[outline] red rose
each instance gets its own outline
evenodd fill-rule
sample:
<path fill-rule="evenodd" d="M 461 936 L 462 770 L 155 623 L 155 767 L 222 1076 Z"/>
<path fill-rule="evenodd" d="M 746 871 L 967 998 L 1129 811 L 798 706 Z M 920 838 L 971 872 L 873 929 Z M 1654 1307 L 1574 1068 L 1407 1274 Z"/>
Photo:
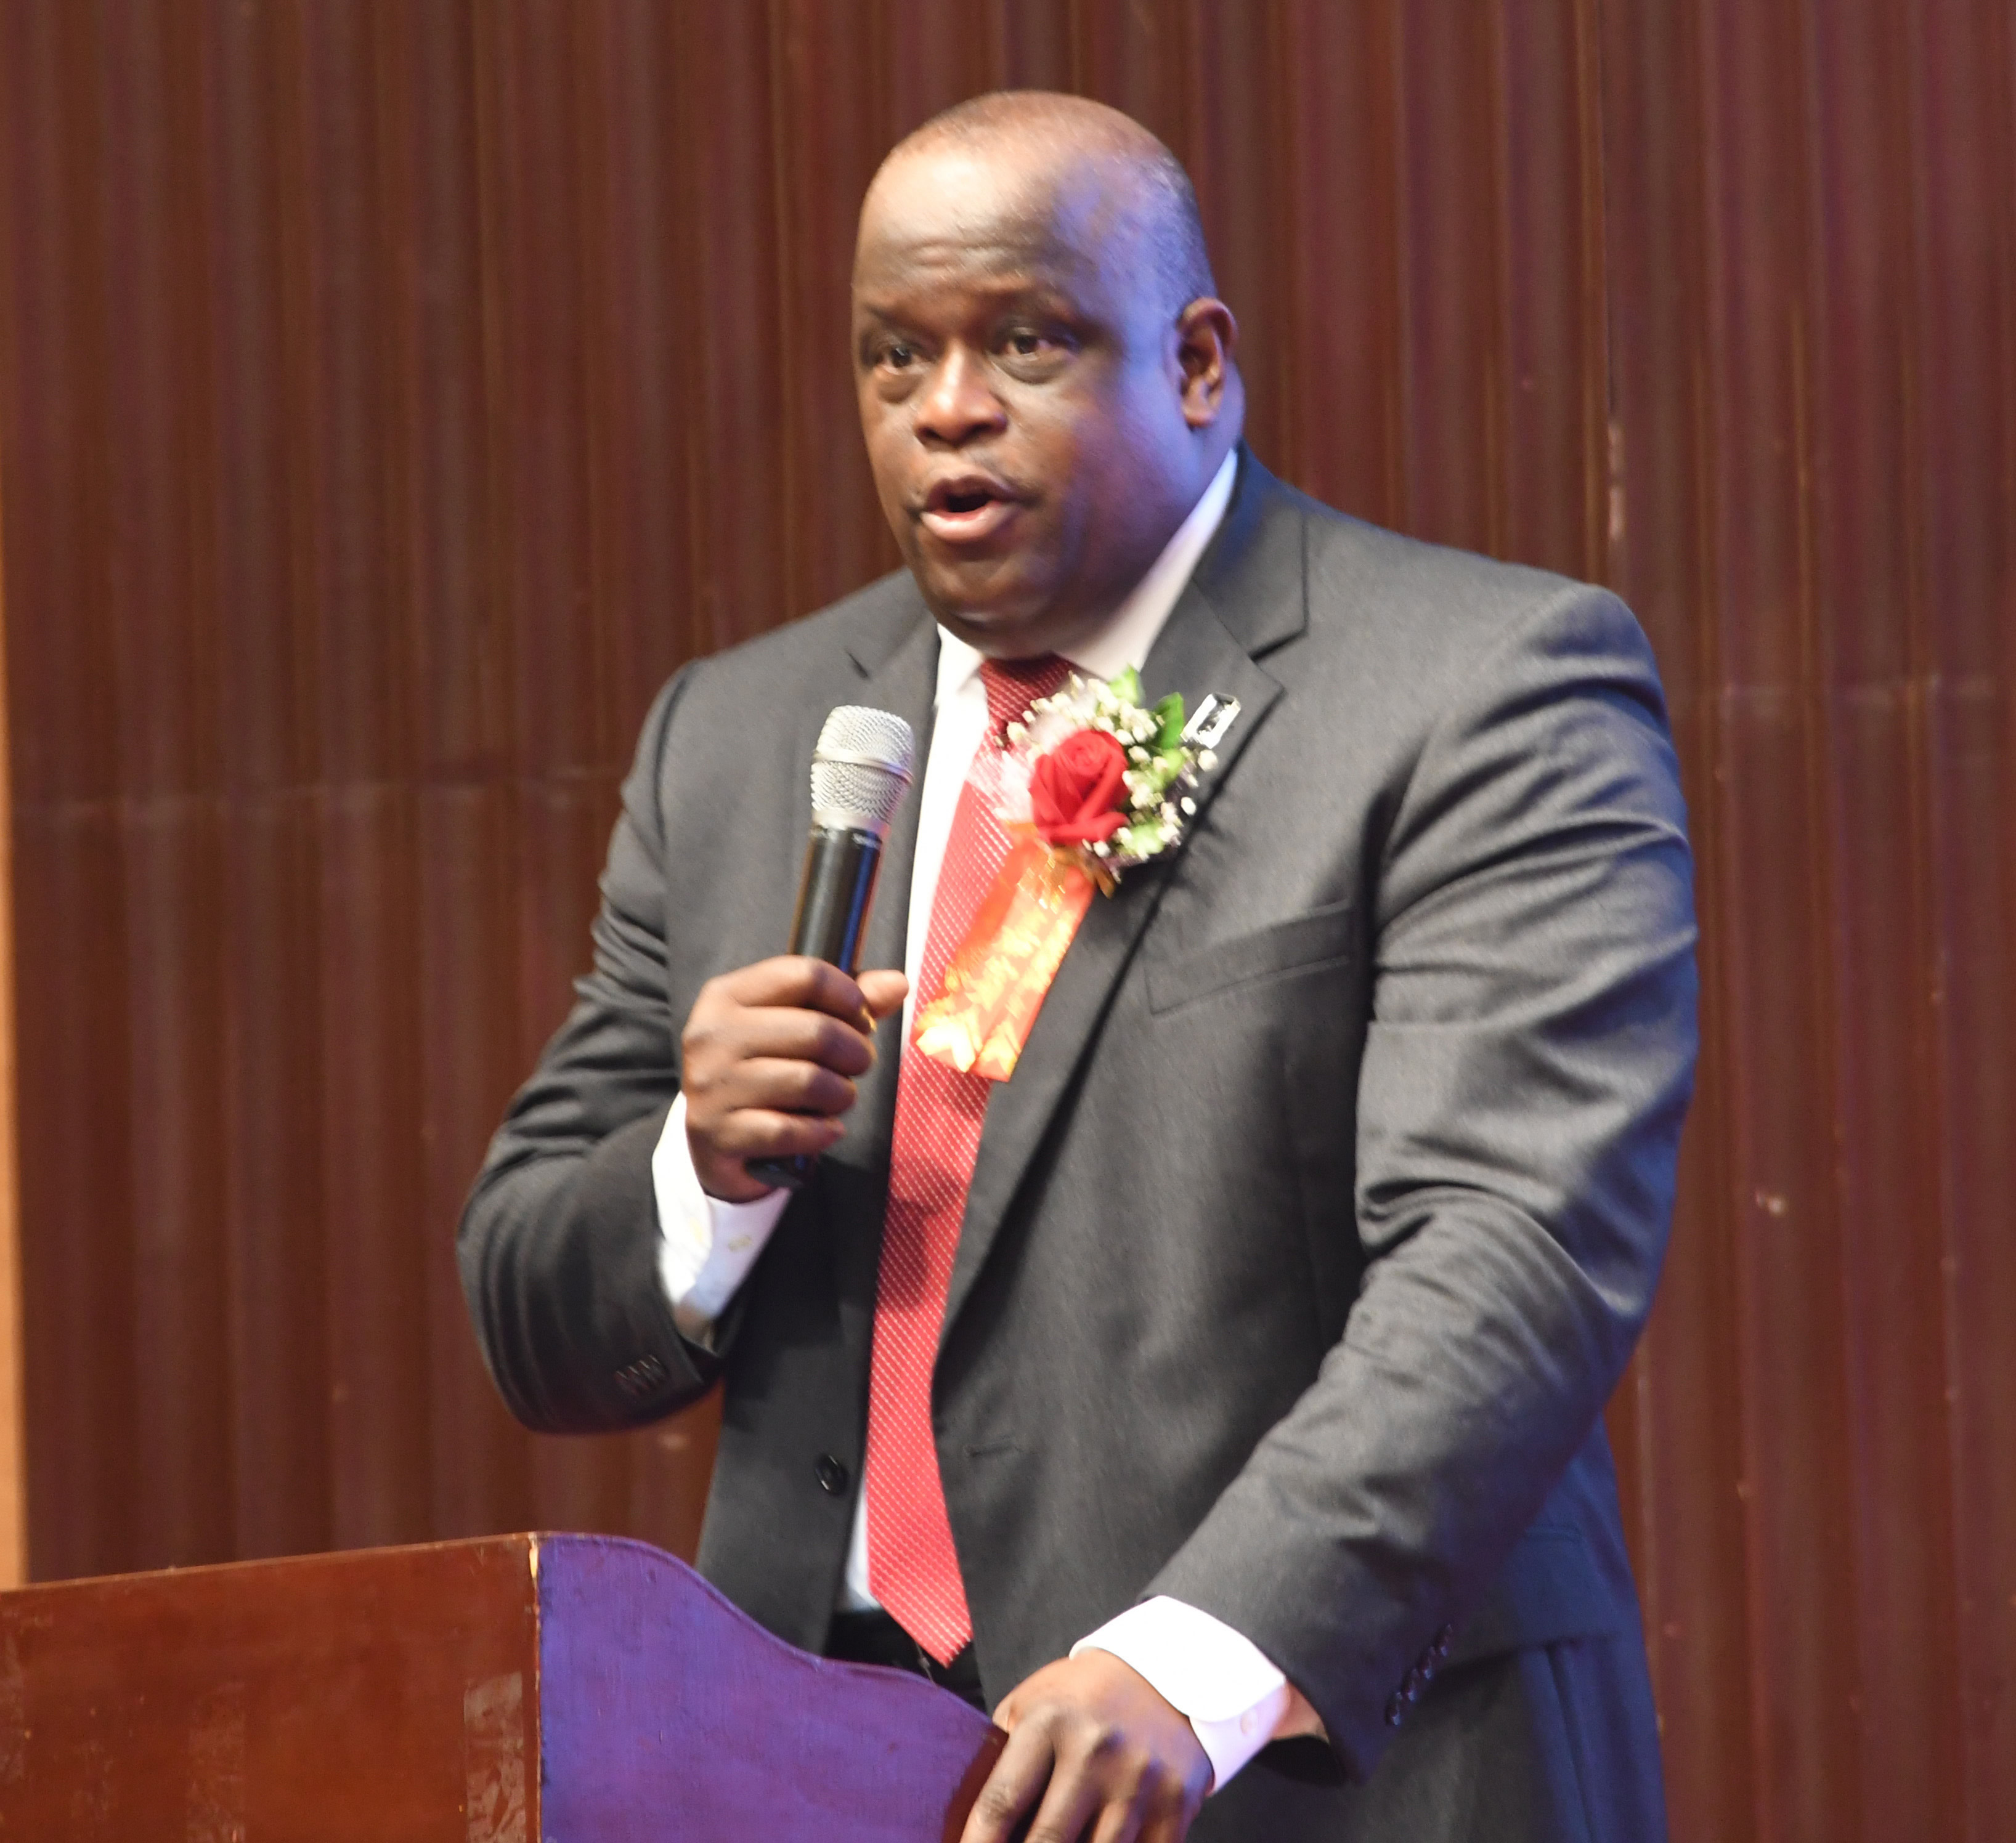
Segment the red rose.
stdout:
<path fill-rule="evenodd" d="M 1123 779 L 1128 762 L 1121 744 L 1109 732 L 1089 729 L 1074 733 L 1035 762 L 1029 785 L 1032 818 L 1041 838 L 1053 846 L 1088 844 L 1107 839 L 1125 824 Z"/>

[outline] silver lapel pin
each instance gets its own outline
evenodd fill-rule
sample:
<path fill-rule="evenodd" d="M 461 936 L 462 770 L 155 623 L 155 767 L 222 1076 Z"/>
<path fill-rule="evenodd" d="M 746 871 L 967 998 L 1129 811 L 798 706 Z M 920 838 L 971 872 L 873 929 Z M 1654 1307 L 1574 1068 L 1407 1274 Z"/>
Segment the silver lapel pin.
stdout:
<path fill-rule="evenodd" d="M 1183 742 L 1198 750 L 1215 749 L 1222 741 L 1240 713 L 1241 706 L 1237 698 L 1211 692 L 1204 697 L 1181 733 Z"/>

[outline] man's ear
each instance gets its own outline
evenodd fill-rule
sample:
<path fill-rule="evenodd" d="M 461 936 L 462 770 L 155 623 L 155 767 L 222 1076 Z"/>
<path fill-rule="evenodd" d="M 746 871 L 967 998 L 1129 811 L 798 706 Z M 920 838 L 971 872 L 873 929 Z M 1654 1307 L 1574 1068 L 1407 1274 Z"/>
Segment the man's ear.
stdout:
<path fill-rule="evenodd" d="M 1236 373 L 1233 356 L 1238 337 L 1236 319 L 1226 304 L 1212 297 L 1200 297 L 1183 309 L 1175 323 L 1177 356 L 1185 419 L 1193 429 L 1206 428 L 1215 422 L 1222 409 Z"/>

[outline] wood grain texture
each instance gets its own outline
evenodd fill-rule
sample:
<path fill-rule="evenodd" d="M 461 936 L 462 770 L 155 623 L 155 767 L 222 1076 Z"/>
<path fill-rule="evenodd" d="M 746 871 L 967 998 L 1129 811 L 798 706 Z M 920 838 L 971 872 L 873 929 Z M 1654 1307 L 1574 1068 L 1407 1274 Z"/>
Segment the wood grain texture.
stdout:
<path fill-rule="evenodd" d="M 1004 84 L 1076 88 L 1136 112 L 1190 164 L 1242 343 L 1258 451 L 1309 491 L 1380 522 L 1615 584 L 1641 616 L 1667 677 L 1698 848 L 1705 1047 L 1671 1258 L 1651 1330 L 1611 1413 L 1682 1838 L 1997 1839 L 2016 1816 L 2016 30 L 2003 0 L 778 0 L 728 9 L 689 0 L 7 0 L 0 7 L 0 558 L 7 595 L 31 1563 L 43 1577 L 553 1523 L 637 1533 L 690 1553 L 713 1445 L 710 1409 L 623 1440 L 538 1441 L 502 1415 L 463 1323 L 450 1238 L 485 1135 L 567 1001 L 619 781 L 648 697 L 679 663 L 797 616 L 893 564 L 859 447 L 844 348 L 846 272 L 859 192 L 895 137 L 958 97 Z"/>
<path fill-rule="evenodd" d="M 90 1843 L 144 1836 L 211 1841 L 269 1836 L 327 1843 L 367 1835 L 388 1843 L 531 1843 L 541 1836 L 538 1780 L 542 1731 L 539 1537 L 520 1536 L 34 1586 L 0 1596 L 0 1834 L 7 1843 L 59 1837 Z"/>
<path fill-rule="evenodd" d="M 815 1658 L 776 1640 L 674 1557 L 642 1543 L 603 1536 L 517 1535 L 43 1585 L 0 1594 L 0 1843 L 176 1837 L 200 1843 L 272 1836 L 301 1843 L 621 1843 L 665 1833 L 668 1812 L 688 1843 L 927 1843 L 957 1836 L 1006 1736 L 961 1699 L 911 1673 Z"/>
<path fill-rule="evenodd" d="M 5 697 L 5 556 L 0 556 L 0 1590 L 20 1585 L 27 1579 L 27 1557 L 25 1465 L 26 1435 L 20 1267 L 16 1083 L 12 861 L 12 801 L 7 796 L 6 705 Z M 0 501 L 0 530 L 5 530 L 4 503 Z"/>

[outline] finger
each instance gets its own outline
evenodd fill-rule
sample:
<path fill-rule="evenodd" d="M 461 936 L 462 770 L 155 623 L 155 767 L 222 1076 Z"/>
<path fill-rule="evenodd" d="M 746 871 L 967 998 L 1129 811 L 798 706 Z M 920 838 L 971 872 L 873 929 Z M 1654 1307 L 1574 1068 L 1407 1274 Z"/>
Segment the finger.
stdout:
<path fill-rule="evenodd" d="M 909 980 L 902 972 L 877 969 L 858 975 L 858 982 L 871 1015 L 878 1020 L 898 1011 L 909 990 Z"/>
<path fill-rule="evenodd" d="M 804 1155 L 815 1156 L 830 1148 L 845 1133 L 843 1122 L 828 1117 L 746 1108 L 729 1115 L 707 1136 L 708 1147 L 717 1156 L 731 1161 Z"/>
<path fill-rule="evenodd" d="M 980 1792 L 962 1834 L 961 1843 L 1008 1843 L 1021 1817 L 1035 1804 L 1049 1778 L 1054 1759 L 1049 1736 L 1036 1726 L 1024 1726 L 1013 1733 Z"/>
<path fill-rule="evenodd" d="M 1098 1823 L 1091 1834 L 1091 1843 L 1140 1843 L 1144 1835 L 1144 1812 L 1139 1800 L 1108 1803 L 1100 1814 Z"/>
<path fill-rule="evenodd" d="M 684 1045 L 687 1062 L 725 1070 L 752 1058 L 774 1058 L 813 1063 L 850 1078 L 864 1073 L 875 1062 L 873 1043 L 863 1033 L 826 1015 L 804 1008 L 747 1008 L 718 1020 L 710 1019 L 688 1030 Z"/>
<path fill-rule="evenodd" d="M 708 1086 L 704 1110 L 711 1116 L 722 1118 L 736 1111 L 751 1108 L 775 1112 L 837 1116 L 850 1110 L 859 1094 L 855 1082 L 814 1062 L 795 1059 L 757 1057 L 732 1065 Z"/>
<path fill-rule="evenodd" d="M 872 1036 L 853 1025 L 812 1009 L 757 1009 L 744 1015 L 751 1035 L 745 1054 L 775 1054 L 814 1062 L 847 1077 L 860 1075 L 873 1066 L 877 1057 Z"/>
<path fill-rule="evenodd" d="M 862 1018 L 867 1008 L 860 986 L 837 966 L 807 956 L 787 954 L 762 961 L 727 975 L 725 983 L 729 993 L 739 1004 L 751 1007 L 783 1007 L 819 1011 L 851 1023 Z"/>
<path fill-rule="evenodd" d="M 1105 1796 L 1089 1760 L 1082 1756 L 1059 1755 L 1035 1816 L 1028 1831 L 1027 1843 L 1079 1843 L 1095 1816 L 1100 1815 Z"/>

